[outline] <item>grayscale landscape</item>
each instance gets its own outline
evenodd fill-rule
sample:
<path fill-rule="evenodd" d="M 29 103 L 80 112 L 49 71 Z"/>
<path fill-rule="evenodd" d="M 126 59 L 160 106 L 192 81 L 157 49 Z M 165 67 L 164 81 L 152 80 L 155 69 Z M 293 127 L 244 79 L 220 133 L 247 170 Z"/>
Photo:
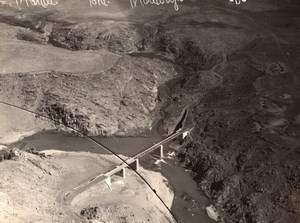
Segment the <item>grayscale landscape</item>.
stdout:
<path fill-rule="evenodd" d="M 229 223 L 300 223 L 300 3 L 296 0 L 249 0 L 245 1 L 205 0 L 164 1 L 160 5 L 131 0 L 89 1 L 79 0 L 41 1 L 7 0 L 0 3 L 0 223 L 44 222 L 72 223 L 167 222 L 200 223 L 224 222 Z"/>

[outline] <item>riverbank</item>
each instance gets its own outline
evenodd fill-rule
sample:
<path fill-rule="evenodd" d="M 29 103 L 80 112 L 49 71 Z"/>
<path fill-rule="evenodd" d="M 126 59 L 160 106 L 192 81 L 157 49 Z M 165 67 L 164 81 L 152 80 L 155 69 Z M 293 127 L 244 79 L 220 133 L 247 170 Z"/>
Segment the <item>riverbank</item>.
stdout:
<path fill-rule="evenodd" d="M 8 145 L 18 141 L 26 137 L 33 135 L 38 132 L 45 130 L 55 129 L 51 122 L 46 119 L 38 118 L 32 113 L 6 104 L 0 103 L 0 124 L 1 122 L 0 129 L 0 145 Z"/>
<path fill-rule="evenodd" d="M 147 170 L 161 173 L 167 180 L 169 186 L 174 192 L 174 199 L 171 209 L 174 214 L 183 222 L 197 223 L 200 220 L 206 223 L 214 222 L 206 215 L 206 207 L 212 204 L 203 195 L 196 184 L 188 173 L 179 164 L 179 160 L 174 156 L 170 156 L 167 154 L 173 152 L 175 156 L 174 149 L 169 149 L 167 145 L 165 145 L 165 155 L 164 162 L 161 163 L 156 154 L 150 154 L 140 160 L 141 165 L 145 167 Z M 75 152 L 88 151 L 97 154 L 107 154 L 106 150 L 102 149 L 99 145 L 85 137 L 81 137 L 61 132 L 44 132 L 28 137 L 16 144 L 14 146 L 24 149 L 33 147 L 38 151 L 53 149 L 63 151 L 71 151 Z M 104 138 L 98 137 L 94 137 L 94 139 L 118 154 L 122 154 L 126 156 L 133 156 L 162 139 L 160 135 L 152 133 L 152 137 L 120 137 L 122 138 L 112 137 Z M 181 184 L 184 180 L 185 184 Z M 165 195 L 158 193 L 158 195 Z"/>
<path fill-rule="evenodd" d="M 151 222 L 173 222 L 168 210 L 158 201 L 153 192 L 146 187 L 137 176 L 128 169 L 128 177 L 124 179 L 118 176 L 113 176 L 111 189 L 103 182 L 96 184 L 91 188 L 79 195 L 80 199 L 75 198 L 71 205 L 65 205 L 62 201 L 62 196 L 70 189 L 102 172 L 106 171 L 111 167 L 118 163 L 115 157 L 108 155 L 93 154 L 85 152 L 79 152 L 46 151 L 48 156 L 44 157 L 18 150 L 16 152 L 18 156 L 0 163 L 0 183 L 2 188 L 0 195 L 0 217 L 3 222 L 12 222 L 19 223 L 27 221 L 50 222 L 64 222 L 77 221 L 90 222 L 81 211 L 95 205 L 101 217 L 100 220 L 111 220 L 111 222 L 118 222 L 125 220 L 141 222 L 147 217 Z M 154 173 L 141 169 L 142 172 L 153 187 L 162 195 L 168 206 L 172 204 L 173 194 L 166 184 L 167 180 L 158 173 Z M 106 197 L 104 201 L 102 197 Z"/>

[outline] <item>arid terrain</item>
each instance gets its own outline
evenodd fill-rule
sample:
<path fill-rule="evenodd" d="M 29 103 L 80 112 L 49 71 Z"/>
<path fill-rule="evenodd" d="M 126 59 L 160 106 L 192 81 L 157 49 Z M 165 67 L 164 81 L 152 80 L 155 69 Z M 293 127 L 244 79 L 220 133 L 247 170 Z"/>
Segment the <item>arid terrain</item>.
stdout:
<path fill-rule="evenodd" d="M 1 163 L 1 189 L 0 216 L 1 222 L 11 222 L 15 223 L 32 222 L 90 222 L 90 220 L 95 223 L 100 222 L 140 222 L 145 221 L 145 217 L 151 222 L 172 222 L 172 218 L 167 211 L 149 188 L 145 186 L 138 176 L 128 171 L 126 181 L 120 176 L 114 176 L 112 179 L 112 185 L 110 188 L 104 181 L 94 185 L 83 193 L 81 193 L 69 203 L 65 203 L 63 198 L 67 192 L 76 186 L 92 177 L 108 170 L 118 164 L 118 160 L 112 156 L 108 155 L 98 155 L 87 153 L 77 153 L 54 151 L 45 151 L 46 156 L 42 156 L 38 154 L 34 154 L 18 150 L 14 150 L 11 159 Z M 173 197 L 173 193 L 165 184 L 165 179 L 158 173 L 142 170 L 141 172 L 155 189 L 160 193 L 164 195 L 164 199 L 170 207 L 172 203 Z M 149 206 L 150 199 L 152 205 Z"/>
<path fill-rule="evenodd" d="M 138 7 L 134 9 L 120 0 L 115 2 L 109 7 L 90 7 L 82 1 L 64 0 L 56 8 L 19 7 L 2 4 L 0 8 L 0 100 L 31 111 L 40 115 L 35 117 L 13 109 L 6 105 L 0 105 L 0 144 L 6 145 L 24 135 L 47 129 L 66 129 L 61 123 L 89 135 L 118 136 L 146 135 L 159 121 L 158 132 L 166 134 L 170 126 L 174 126 L 183 109 L 188 106 L 189 110 L 186 125 L 194 128 L 177 153 L 183 166 L 189 170 L 200 188 L 211 201 L 219 214 L 221 222 L 265 222 L 296 223 L 300 221 L 300 82 L 299 78 L 300 32 L 300 7 L 298 1 L 249 0 L 239 5 L 225 1 L 185 1 L 179 4 L 178 12 L 170 5 Z M 105 195 L 100 213 L 108 213 L 110 201 Z M 22 165 L 22 157 L 15 161 L 9 161 L 9 165 Z M 2 179 L 9 176 L 1 170 L 4 162 L 0 163 Z M 75 205 L 77 212 L 84 207 L 79 202 Z M 2 196 L 14 192 L 11 188 L 4 192 Z M 116 210 L 126 210 L 122 203 Z M 88 191 L 81 196 L 90 197 Z M 52 122 L 40 117 L 50 117 Z M 86 215 L 94 210 L 86 209 Z M 24 174 L 18 172 L 19 176 L 25 178 Z M 156 219 L 151 222 L 160 222 Z"/>

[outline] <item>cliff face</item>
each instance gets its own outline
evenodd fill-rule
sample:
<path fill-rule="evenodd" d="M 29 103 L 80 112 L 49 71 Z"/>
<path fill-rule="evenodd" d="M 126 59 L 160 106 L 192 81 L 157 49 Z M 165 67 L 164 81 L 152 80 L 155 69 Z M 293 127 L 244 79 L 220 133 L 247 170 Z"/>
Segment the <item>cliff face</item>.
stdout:
<path fill-rule="evenodd" d="M 61 123 L 79 130 L 90 135 L 135 134 L 151 128 L 152 123 L 157 113 L 156 102 L 157 104 L 157 88 L 167 80 L 175 76 L 176 72 L 170 64 L 161 62 L 155 59 L 123 57 L 117 61 L 113 68 L 99 73 L 90 74 L 59 72 L 52 71 L 50 72 L 3 74 L 0 79 L 1 91 L 1 100 L 6 101 L 46 116 L 50 117 L 56 124 Z"/>
<path fill-rule="evenodd" d="M 242 65 L 241 61 L 235 61 L 233 65 L 229 65 L 224 72 L 224 81 L 220 86 L 206 93 L 193 107 L 192 115 L 195 125 L 190 140 L 186 141 L 179 156 L 183 164 L 194 172 L 195 179 L 204 192 L 212 199 L 223 214 L 225 221 L 235 222 L 268 222 L 279 219 L 279 222 L 299 222 L 299 175 L 300 171 L 299 152 L 299 131 L 298 114 L 291 116 L 291 112 L 299 102 L 298 93 L 292 79 L 287 73 L 275 77 L 262 71 L 258 71 L 250 65 Z M 282 84 L 287 83 L 291 88 L 283 90 Z M 233 72 L 238 67 L 239 72 Z"/>
<path fill-rule="evenodd" d="M 290 58 L 299 53 L 298 49 L 293 48 L 300 43 L 280 44 L 271 37 L 264 37 L 253 41 L 237 51 L 228 55 L 226 63 L 208 72 L 201 71 L 170 82 L 166 85 L 166 92 L 176 88 L 176 92 L 165 101 L 166 106 L 162 109 L 169 115 L 177 108 L 190 104 L 190 118 L 189 122 L 194 128 L 189 139 L 185 141 L 178 155 L 183 165 L 193 171 L 194 178 L 205 193 L 212 200 L 219 211 L 224 222 L 299 222 L 299 203 L 300 199 L 299 188 L 300 177 L 299 106 L 299 78 L 297 73 L 298 63 Z M 172 116 L 166 121 L 171 122 Z"/>
<path fill-rule="evenodd" d="M 186 105 L 190 106 L 187 124 L 194 127 L 189 139 L 184 142 L 178 155 L 184 167 L 192 170 L 194 178 L 204 192 L 213 202 L 220 214 L 223 222 L 299 222 L 300 199 L 299 188 L 300 163 L 299 118 L 299 64 L 294 57 L 299 54 L 299 35 L 296 31 L 299 27 L 299 22 L 296 18 L 299 8 L 282 7 L 270 12 L 245 12 L 244 16 L 236 15 L 239 21 L 230 16 L 225 20 L 216 22 L 206 21 L 197 25 L 203 29 L 195 31 L 191 26 L 185 26 L 184 30 L 188 28 L 190 32 L 188 42 L 172 29 L 175 34 L 162 44 L 166 48 L 160 48 L 159 52 L 180 62 L 185 68 L 186 74 L 167 82 L 160 90 L 159 98 L 164 105 L 161 112 L 167 117 L 164 121 L 166 129 L 172 124 Z M 223 40 L 208 41 L 201 45 L 210 33 L 207 29 L 214 30 L 216 36 L 222 36 Z M 221 27 L 233 29 L 237 36 L 227 36 L 222 34 L 227 33 Z M 238 40 L 244 33 L 249 33 L 245 41 L 239 42 Z M 165 38 L 171 30 L 169 25 L 164 24 L 165 28 Z M 205 32 L 196 39 L 191 33 Z M 183 16 L 176 21 L 186 22 Z M 184 48 L 188 51 L 182 51 L 182 46 L 193 46 Z M 191 14 L 188 18 L 195 18 L 195 14 Z M 188 20 L 190 25 L 192 21 Z"/>

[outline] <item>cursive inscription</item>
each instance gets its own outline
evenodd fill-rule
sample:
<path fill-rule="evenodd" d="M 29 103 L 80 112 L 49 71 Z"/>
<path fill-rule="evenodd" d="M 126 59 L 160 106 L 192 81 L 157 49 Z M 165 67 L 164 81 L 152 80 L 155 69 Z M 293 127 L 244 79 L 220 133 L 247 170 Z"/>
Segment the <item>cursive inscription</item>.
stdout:
<path fill-rule="evenodd" d="M 174 8 L 177 12 L 179 8 L 178 6 L 178 2 L 183 2 L 183 0 L 130 0 L 131 7 L 134 8 L 138 5 L 138 4 L 142 6 L 149 5 L 158 5 L 169 4 L 173 4 L 174 6 Z"/>
<path fill-rule="evenodd" d="M 90 7 L 97 6 L 109 6 L 110 2 L 109 0 L 89 0 L 90 2 Z"/>
<path fill-rule="evenodd" d="M 18 6 L 24 3 L 28 6 L 26 7 L 35 6 L 42 6 L 43 8 L 47 8 L 49 6 L 55 6 L 59 3 L 58 2 L 57 0 L 16 0 L 16 5 Z"/>
<path fill-rule="evenodd" d="M 241 4 L 241 2 L 246 2 L 246 0 L 228 0 L 231 2 L 235 2 L 236 6 L 237 5 Z"/>

